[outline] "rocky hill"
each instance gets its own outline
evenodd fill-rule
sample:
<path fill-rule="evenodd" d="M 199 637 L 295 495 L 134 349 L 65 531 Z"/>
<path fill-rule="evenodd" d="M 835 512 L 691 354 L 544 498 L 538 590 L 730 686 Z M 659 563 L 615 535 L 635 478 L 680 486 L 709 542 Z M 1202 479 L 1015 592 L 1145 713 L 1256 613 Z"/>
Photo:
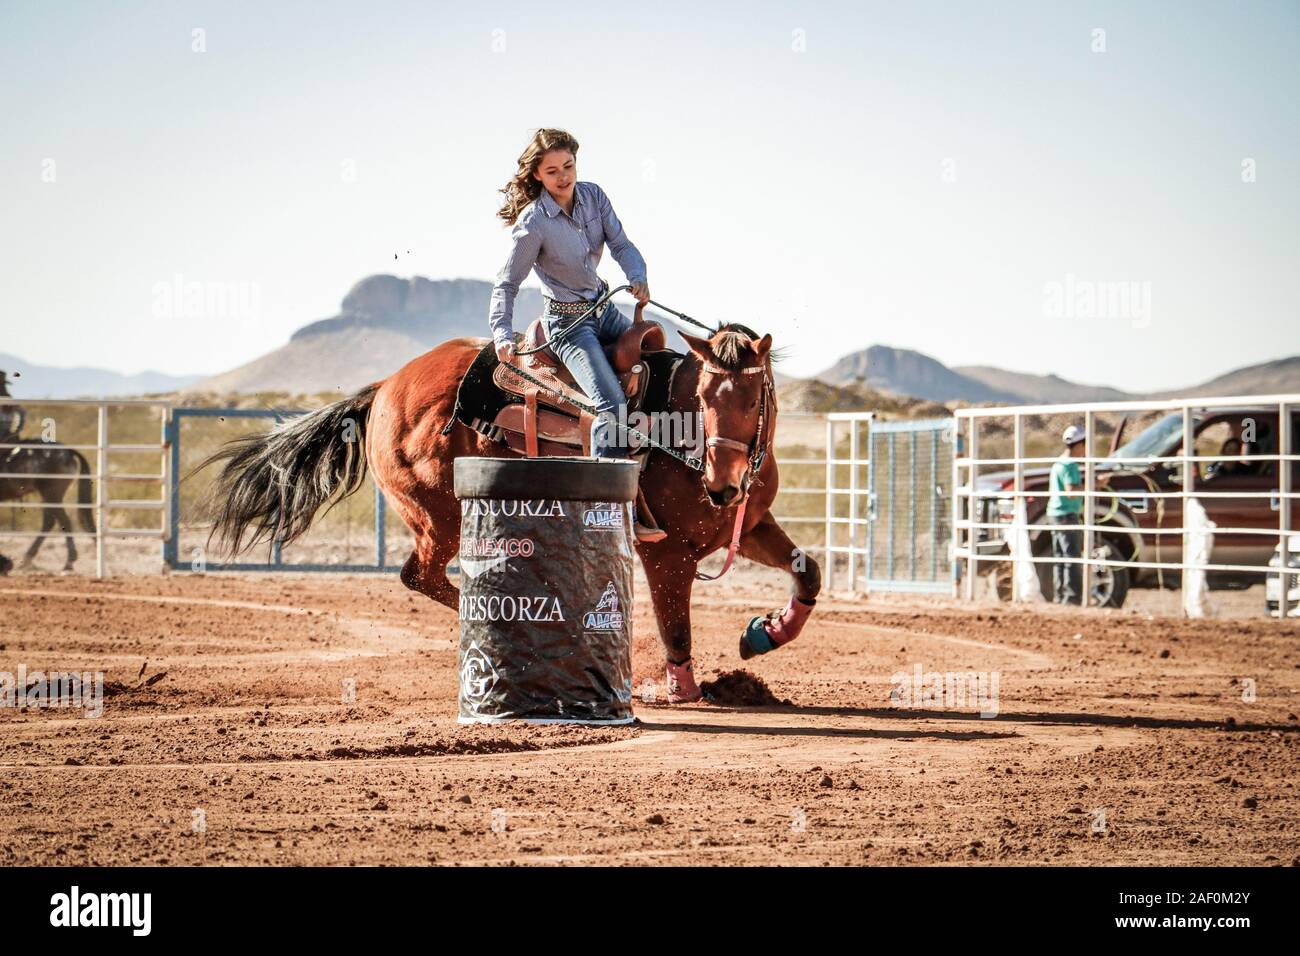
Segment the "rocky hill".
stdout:
<path fill-rule="evenodd" d="M 1055 374 L 1039 375 L 1016 372 L 988 366 L 960 366 L 953 369 L 958 373 L 1001 392 L 1022 397 L 1020 401 L 1038 403 L 1068 403 L 1116 401 L 1131 398 L 1131 394 L 1111 387 L 1087 385 L 1071 382 Z"/>
<path fill-rule="evenodd" d="M 916 351 L 876 345 L 843 356 L 834 364 L 814 377 L 829 384 L 842 385 L 858 382 L 875 389 L 932 401 L 1012 402 L 1022 400 L 1018 394 L 991 386 L 953 370 L 932 357 Z"/>
<path fill-rule="evenodd" d="M 1300 392 L 1300 356 L 1237 369 L 1198 385 L 1165 392 L 1131 393 L 1105 386 L 1074 383 L 1051 373 L 1044 375 L 1016 372 L 989 366 L 966 366 L 951 368 L 931 357 L 912 350 L 877 345 L 844 356 L 814 378 L 836 386 L 859 382 L 883 392 L 945 402 L 1013 404 L 1042 404 L 1114 401 L 1190 396 L 1264 395 Z"/>
<path fill-rule="evenodd" d="M 1154 393 L 1148 397 L 1155 398 L 1189 396 L 1220 396 L 1284 394 L 1300 393 L 1300 355 L 1235 370 L 1188 389 L 1162 393 Z"/>
<path fill-rule="evenodd" d="M 471 279 L 431 280 L 418 276 L 406 279 L 390 275 L 373 275 L 360 281 L 343 297 L 338 315 L 309 323 L 295 332 L 284 346 L 232 370 L 191 385 L 187 392 L 236 393 L 282 392 L 347 394 L 392 373 L 438 343 L 461 336 L 486 336 L 492 282 Z M 523 288 L 515 301 L 515 329 L 520 331 L 543 310 L 543 300 L 537 289 Z M 646 314 L 661 321 L 668 331 L 669 347 L 684 351 L 685 345 L 672 324 L 648 308 Z M 618 308 L 630 317 L 633 306 L 618 302 Z"/>

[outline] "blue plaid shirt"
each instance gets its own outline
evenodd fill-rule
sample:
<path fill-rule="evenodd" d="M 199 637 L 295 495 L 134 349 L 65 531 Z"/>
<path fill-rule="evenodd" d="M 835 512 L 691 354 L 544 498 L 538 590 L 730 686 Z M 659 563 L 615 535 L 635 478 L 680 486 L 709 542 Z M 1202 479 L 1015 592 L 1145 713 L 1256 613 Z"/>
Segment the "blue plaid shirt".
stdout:
<path fill-rule="evenodd" d="M 489 322 L 494 342 L 513 341 L 513 307 L 518 288 L 531 270 L 536 272 L 546 296 L 559 301 L 595 301 L 601 283 L 597 271 L 605 243 L 630 282 L 647 282 L 645 261 L 624 231 L 605 192 L 593 182 L 576 182 L 573 215 L 567 214 L 544 188 L 536 200 L 524 208 L 512 230 L 513 249 L 498 277 L 491 296 Z"/>

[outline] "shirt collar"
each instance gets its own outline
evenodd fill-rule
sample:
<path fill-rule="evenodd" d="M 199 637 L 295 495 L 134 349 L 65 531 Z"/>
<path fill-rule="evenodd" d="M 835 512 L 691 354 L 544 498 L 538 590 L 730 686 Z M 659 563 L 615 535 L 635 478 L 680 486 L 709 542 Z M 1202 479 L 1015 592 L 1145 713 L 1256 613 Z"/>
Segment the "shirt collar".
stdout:
<path fill-rule="evenodd" d="M 549 217 L 553 217 L 562 211 L 561 208 L 548 191 L 543 187 L 537 201 L 540 202 L 543 209 Z M 575 214 L 578 207 L 583 204 L 582 194 L 579 183 L 575 183 L 575 188 L 574 192 L 575 200 Z"/>

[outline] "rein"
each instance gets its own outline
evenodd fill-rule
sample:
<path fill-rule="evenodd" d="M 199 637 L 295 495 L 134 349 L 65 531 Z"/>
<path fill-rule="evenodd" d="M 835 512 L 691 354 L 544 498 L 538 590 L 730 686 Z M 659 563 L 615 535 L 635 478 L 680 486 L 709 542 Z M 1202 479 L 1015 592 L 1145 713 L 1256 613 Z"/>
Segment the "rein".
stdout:
<path fill-rule="evenodd" d="M 603 306 L 617 292 L 631 289 L 631 284 L 625 284 L 609 291 L 598 299 L 570 324 L 556 331 L 551 338 L 531 349 L 515 349 L 515 355 L 530 355 L 541 351 L 562 340 L 574 332 L 579 325 Z M 713 335 L 717 330 L 685 314 L 672 309 L 652 299 L 646 301 L 682 321 L 695 325 Z"/>
<path fill-rule="evenodd" d="M 766 375 L 766 364 L 748 367 L 738 370 L 742 374 L 764 374 L 760 404 L 759 418 L 754 438 L 748 443 L 718 435 L 706 438 L 706 448 L 719 447 L 748 453 L 748 469 L 724 565 L 716 575 L 709 575 L 696 571 L 695 579 L 708 581 L 717 580 L 731 568 L 738 549 L 751 488 L 765 460 L 770 445 L 768 404 L 769 394 L 774 388 L 771 378 Z M 589 309 L 568 325 L 558 330 L 546 341 L 531 349 L 515 349 L 515 355 L 525 356 L 541 351 L 571 335 L 588 317 L 595 313 L 617 292 L 630 289 L 630 284 L 625 285 L 610 290 L 594 302 Z M 644 445 L 662 451 L 702 475 L 704 471 L 703 459 L 685 454 L 630 427 L 624 427 L 627 434 L 638 439 Z M 650 303 L 680 320 L 696 326 L 710 333 L 710 338 L 718 330 L 649 298 Z M 558 394 L 540 380 L 512 364 L 511 371 L 553 396 Z M 732 374 L 735 370 L 728 370 L 704 361 L 703 369 L 718 374 Z M 590 414 L 598 414 L 593 406 L 557 395 Z"/>

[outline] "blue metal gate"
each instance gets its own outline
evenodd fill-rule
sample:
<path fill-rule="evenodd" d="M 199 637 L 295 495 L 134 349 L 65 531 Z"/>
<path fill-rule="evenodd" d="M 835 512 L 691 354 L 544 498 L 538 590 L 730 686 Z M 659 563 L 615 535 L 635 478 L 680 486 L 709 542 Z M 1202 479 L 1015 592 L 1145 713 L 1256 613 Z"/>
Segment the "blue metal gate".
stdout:
<path fill-rule="evenodd" d="M 374 559 L 372 563 L 336 563 L 316 561 L 284 561 L 280 541 L 270 543 L 268 560 L 261 562 L 240 561 L 224 562 L 207 560 L 205 545 L 191 548 L 181 539 L 184 532 L 194 530 L 194 525 L 184 524 L 186 505 L 194 504 L 196 495 L 184 494 L 184 482 L 194 477 L 188 472 L 213 449 L 202 449 L 195 454 L 196 436 L 189 436 L 188 448 L 183 424 L 187 418 L 213 423 L 212 432 L 228 420 L 266 420 L 276 423 L 303 412 L 253 409 L 173 408 L 167 427 L 167 438 L 170 448 L 170 534 L 164 543 L 164 559 L 168 567 L 177 570 L 212 571 L 289 571 L 390 572 L 399 570 L 399 566 L 386 563 L 386 502 L 378 488 L 374 487 Z"/>

